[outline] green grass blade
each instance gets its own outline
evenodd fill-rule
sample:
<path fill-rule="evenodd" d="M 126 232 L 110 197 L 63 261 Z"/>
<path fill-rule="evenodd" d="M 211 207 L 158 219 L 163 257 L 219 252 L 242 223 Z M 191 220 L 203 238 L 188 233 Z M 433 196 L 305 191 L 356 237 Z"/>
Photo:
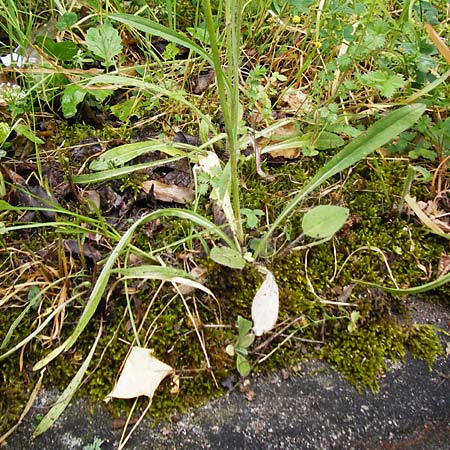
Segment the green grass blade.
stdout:
<path fill-rule="evenodd" d="M 85 174 L 72 177 L 72 181 L 76 184 L 81 184 L 98 183 L 111 180 L 122 177 L 129 174 L 137 171 L 155 167 L 167 165 L 169 163 L 177 161 L 184 158 L 186 156 L 179 156 L 161 160 L 148 162 L 135 165 L 103 170 L 96 173 Z"/>
<path fill-rule="evenodd" d="M 175 100 L 185 105 L 193 111 L 208 124 L 209 129 L 210 129 L 213 135 L 218 133 L 211 121 L 209 117 L 205 114 L 191 102 L 185 98 L 187 92 L 180 90 L 176 91 L 172 91 L 155 84 L 147 82 L 139 78 L 120 75 L 113 75 L 107 74 L 105 75 L 100 75 L 90 78 L 86 84 L 87 89 L 88 87 L 98 84 L 115 85 L 118 87 L 123 87 L 125 86 L 138 88 L 148 92 L 152 92 L 158 95 L 162 95 Z"/>
<path fill-rule="evenodd" d="M 94 171 L 100 171 L 123 165 L 135 158 L 148 153 L 159 151 L 170 156 L 187 156 L 187 154 L 181 150 L 175 148 L 173 144 L 162 140 L 155 140 L 145 141 L 122 145 L 113 148 L 105 152 L 89 164 L 89 168 Z"/>
<path fill-rule="evenodd" d="M 373 287 L 378 288 L 382 290 L 391 294 L 400 295 L 414 295 L 424 293 L 442 286 L 450 281 L 450 273 L 449 273 L 432 281 L 419 286 L 408 288 L 403 289 L 399 288 L 393 288 L 387 287 L 373 283 L 362 281 L 356 281 L 359 283 L 364 285 Z"/>
<path fill-rule="evenodd" d="M 39 327 L 38 327 L 24 339 L 18 343 L 12 348 L 0 356 L 0 361 L 6 358 L 22 347 L 29 342 L 35 337 L 40 334 L 56 315 L 68 305 L 72 299 L 65 302 L 58 306 L 42 323 Z"/>
<path fill-rule="evenodd" d="M 260 241 L 255 251 L 254 257 L 257 258 L 266 245 L 268 239 L 293 211 L 297 206 L 306 196 L 331 177 L 353 165 L 393 139 L 393 138 L 413 125 L 422 115 L 426 109 L 425 105 L 419 103 L 405 106 L 388 114 L 379 120 L 344 147 L 341 151 L 328 161 L 305 186 L 297 194 L 288 204 L 279 215 Z"/>
<path fill-rule="evenodd" d="M 197 281 L 195 277 L 191 276 L 190 274 L 183 270 L 170 267 L 155 265 L 142 265 L 134 267 L 115 269 L 114 272 L 118 273 L 125 278 L 139 278 L 166 281 L 192 287 L 201 290 L 214 297 L 214 294 L 207 288 Z"/>
<path fill-rule="evenodd" d="M 164 26 L 158 23 L 142 17 L 128 14 L 108 14 L 108 17 L 113 20 L 123 23 L 123 24 L 145 33 L 153 35 L 188 48 L 196 53 L 213 66 L 213 61 L 210 55 L 200 46 L 182 34 Z"/>
<path fill-rule="evenodd" d="M 95 313 L 100 302 L 107 285 L 115 264 L 120 255 L 126 250 L 134 233 L 138 227 L 150 221 L 163 217 L 174 217 L 189 220 L 209 230 L 219 238 L 226 242 L 231 247 L 236 249 L 235 245 L 231 239 L 216 225 L 207 219 L 196 213 L 186 210 L 175 208 L 167 208 L 150 213 L 143 217 L 133 224 L 121 238 L 112 251 L 101 271 L 79 320 L 75 328 L 72 333 L 66 341 L 56 348 L 34 366 L 32 370 L 38 370 L 44 367 L 59 355 L 73 346 Z"/>
<path fill-rule="evenodd" d="M 65 410 L 82 381 L 91 360 L 94 355 L 96 348 L 101 336 L 102 327 L 100 325 L 100 329 L 92 346 L 89 353 L 81 366 L 69 384 L 55 403 L 35 429 L 32 437 L 36 437 L 43 433 L 54 424 L 54 423 Z"/>

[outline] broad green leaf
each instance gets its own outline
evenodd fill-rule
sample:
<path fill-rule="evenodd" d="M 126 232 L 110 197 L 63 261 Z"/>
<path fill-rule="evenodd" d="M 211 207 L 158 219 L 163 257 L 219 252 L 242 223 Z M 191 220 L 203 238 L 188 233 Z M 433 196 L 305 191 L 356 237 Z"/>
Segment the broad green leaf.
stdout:
<path fill-rule="evenodd" d="M 9 124 L 5 122 L 0 122 L 0 147 L 5 142 L 9 135 L 12 129 L 11 128 Z"/>
<path fill-rule="evenodd" d="M 60 31 L 65 31 L 66 29 L 70 29 L 78 20 L 78 15 L 74 12 L 66 12 L 61 15 L 56 25 L 56 28 Z"/>
<path fill-rule="evenodd" d="M 78 53 L 78 48 L 76 44 L 72 41 L 65 41 L 57 42 L 47 37 L 42 36 L 38 36 L 36 39 L 37 43 L 41 46 L 46 53 L 51 56 L 62 61 L 71 60 Z"/>
<path fill-rule="evenodd" d="M 388 98 L 392 97 L 396 90 L 402 87 L 406 84 L 405 80 L 399 75 L 383 71 L 373 71 L 367 73 L 363 75 L 358 76 L 359 81 L 365 85 L 371 88 L 378 90 L 383 97 Z"/>
<path fill-rule="evenodd" d="M 258 209 L 241 208 L 241 214 L 246 217 L 246 224 L 247 228 L 252 229 L 257 227 L 259 221 L 259 217 L 264 215 L 264 213 L 262 210 Z"/>
<path fill-rule="evenodd" d="M 308 236 L 318 239 L 330 237 L 334 234 L 343 226 L 349 215 L 349 210 L 343 207 L 331 205 L 319 205 L 310 210 L 303 216 L 302 223 L 302 231 Z"/>
<path fill-rule="evenodd" d="M 327 150 L 342 147 L 346 141 L 337 134 L 325 131 L 321 133 L 320 132 L 319 136 L 315 139 L 315 133 L 312 132 L 306 133 L 302 136 L 305 139 L 314 146 L 317 150 Z"/>
<path fill-rule="evenodd" d="M 298 193 L 286 206 L 260 241 L 255 251 L 254 257 L 256 258 L 266 246 L 266 242 L 278 227 L 294 210 L 302 200 L 319 186 L 331 177 L 360 161 L 410 127 L 420 118 L 426 109 L 426 105 L 418 103 L 408 105 L 391 112 L 376 122 L 348 144 L 343 149 L 327 162 L 305 186 Z"/>
<path fill-rule="evenodd" d="M 108 67 L 113 64 L 115 58 L 122 50 L 122 42 L 118 32 L 111 24 L 109 21 L 95 28 L 89 28 L 86 34 L 86 43 L 89 50 L 97 56 L 104 60 L 104 65 Z"/>
<path fill-rule="evenodd" d="M 25 125 L 21 123 L 17 123 L 13 128 L 18 134 L 23 136 L 32 142 L 36 144 L 44 144 L 44 141 L 41 139 Z"/>
<path fill-rule="evenodd" d="M 85 96 L 88 92 L 86 89 L 78 85 L 73 84 L 66 87 L 63 92 L 61 100 L 61 105 L 63 114 L 65 118 L 70 118 L 75 116 L 77 111 L 77 106 L 83 101 Z"/>
<path fill-rule="evenodd" d="M 242 317 L 243 316 L 238 315 L 237 322 L 239 339 L 243 338 L 246 335 L 250 332 L 252 325 L 252 321 L 249 320 Z"/>
<path fill-rule="evenodd" d="M 118 21 L 128 26 L 136 29 L 142 32 L 159 37 L 163 39 L 183 46 L 192 50 L 207 61 L 210 65 L 214 65 L 213 60 L 210 55 L 205 50 L 190 39 L 179 33 L 158 23 L 157 23 L 145 18 L 128 14 L 109 14 L 108 16 L 110 19 Z"/>
<path fill-rule="evenodd" d="M 251 367 L 246 357 L 238 353 L 236 357 L 236 366 L 239 373 L 242 377 L 246 377 L 250 372 L 251 371 Z"/>
<path fill-rule="evenodd" d="M 231 344 L 229 344 L 225 349 L 225 351 L 228 355 L 233 357 L 235 354 L 235 349 L 233 345 Z"/>
<path fill-rule="evenodd" d="M 90 90 L 89 92 L 97 101 L 102 102 L 114 93 L 114 91 L 110 89 L 92 89 L 94 90 Z"/>
<path fill-rule="evenodd" d="M 255 339 L 255 334 L 251 333 L 253 334 L 247 334 L 241 338 L 240 338 L 238 342 L 238 346 L 242 349 L 242 348 L 246 348 L 250 347 L 253 343 Z"/>
<path fill-rule="evenodd" d="M 142 107 L 141 109 L 142 100 L 135 98 L 137 97 L 132 97 L 125 101 L 111 106 L 110 109 L 113 114 L 121 121 L 127 121 L 130 117 L 135 116 L 140 117 L 142 113 Z"/>
<path fill-rule="evenodd" d="M 215 262 L 221 265 L 235 269 L 244 269 L 246 262 L 238 251 L 235 249 L 228 247 L 217 246 L 212 248 L 210 254 L 211 259 Z"/>

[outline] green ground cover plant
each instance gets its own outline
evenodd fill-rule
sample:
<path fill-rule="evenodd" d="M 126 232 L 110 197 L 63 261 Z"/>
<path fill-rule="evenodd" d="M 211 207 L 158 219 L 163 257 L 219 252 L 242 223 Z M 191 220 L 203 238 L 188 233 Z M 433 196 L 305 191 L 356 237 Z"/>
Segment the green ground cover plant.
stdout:
<path fill-rule="evenodd" d="M 220 382 L 236 370 L 243 377 L 254 371 L 292 365 L 305 355 L 324 358 L 359 387 L 375 389 L 386 358 L 403 359 L 408 345 L 431 364 L 435 355 L 443 354 L 436 333 L 411 323 L 396 311 L 408 309 L 399 296 L 446 289 L 450 274 L 446 250 L 450 233 L 448 195 L 448 87 L 450 52 L 445 42 L 447 20 L 445 2 L 407 1 L 400 3 L 332 1 L 200 1 L 139 3 L 99 2 L 43 3 L 38 13 L 26 3 L 0 1 L 2 57 L 1 114 L 0 230 L 3 316 L 0 342 L 3 381 L 14 397 L 15 369 L 19 366 L 30 394 L 39 374 L 47 370 L 49 383 L 64 379 L 62 397 L 35 428 L 38 436 L 54 423 L 81 386 L 102 398 L 111 392 L 121 363 L 132 348 L 154 349 L 156 356 L 172 367 L 172 391 L 134 405 L 147 412 L 153 400 L 156 415 L 175 404 L 173 397 L 181 391 L 178 408 L 194 405 L 193 383 L 210 396 L 221 392 Z"/>

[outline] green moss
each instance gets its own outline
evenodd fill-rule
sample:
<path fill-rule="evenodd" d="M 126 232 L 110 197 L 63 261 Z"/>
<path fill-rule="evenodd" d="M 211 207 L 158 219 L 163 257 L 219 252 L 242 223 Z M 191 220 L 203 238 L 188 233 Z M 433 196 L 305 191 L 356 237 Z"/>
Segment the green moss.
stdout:
<path fill-rule="evenodd" d="M 406 333 L 403 327 L 393 322 L 385 323 L 378 321 L 371 321 L 366 323 L 363 329 L 359 329 L 352 333 L 347 333 L 343 330 L 339 330 L 333 334 L 330 340 L 320 352 L 321 357 L 335 368 L 360 391 L 363 388 L 368 388 L 374 391 L 378 389 L 378 378 L 387 370 L 386 359 L 394 361 L 403 360 L 405 356 L 405 347 Z"/>
<path fill-rule="evenodd" d="M 425 360 L 430 369 L 437 356 L 446 356 L 440 340 L 437 334 L 438 330 L 436 327 L 425 324 L 413 324 L 408 330 L 406 341 L 406 345 L 414 358 Z"/>
<path fill-rule="evenodd" d="M 264 262 L 272 269 L 280 289 L 280 323 L 293 323 L 266 346 L 248 356 L 252 364 L 276 348 L 272 356 L 253 370 L 271 370 L 295 364 L 300 358 L 321 356 L 359 388 L 377 389 L 379 377 L 386 371 L 386 359 L 402 360 L 408 347 L 414 356 L 431 363 L 442 351 L 434 328 L 409 324 L 401 315 L 405 307 L 400 299 L 357 285 L 358 280 L 374 281 L 381 284 L 392 285 L 386 265 L 386 261 L 401 287 L 420 285 L 424 276 L 420 264 L 432 264 L 435 271 L 441 254 L 448 242 L 426 232 L 412 217 L 399 217 L 395 210 L 405 171 L 404 163 L 382 161 L 375 167 L 371 162 L 358 164 L 339 190 L 335 189 L 330 197 L 311 197 L 301 207 L 305 209 L 317 203 L 338 203 L 351 207 L 350 220 L 333 240 L 305 251 L 289 252 Z M 208 369 L 204 353 L 182 302 L 169 287 L 161 292 L 149 312 L 142 330 L 152 329 L 148 347 L 153 348 L 157 357 L 176 368 L 180 378 L 180 392 L 176 395 L 171 394 L 169 379 L 161 385 L 153 401 L 152 414 L 156 417 L 165 417 L 190 406 L 195 406 L 222 393 L 220 382 L 235 372 L 235 361 L 225 353 L 226 345 L 234 341 L 237 331 L 235 327 L 237 315 L 250 318 L 251 301 L 262 280 L 261 274 L 249 264 L 242 272 L 225 268 L 206 260 L 197 260 L 208 269 L 206 285 L 215 293 L 217 300 L 199 294 L 187 297 L 187 303 L 196 317 L 212 369 Z M 95 369 L 78 395 L 88 395 L 95 401 L 102 400 L 112 388 L 133 337 L 125 311 L 126 300 L 120 286 L 101 307 L 105 324 L 104 332 L 90 368 Z M 281 210 L 288 200 L 322 162 L 318 159 L 266 169 L 275 174 L 275 181 L 269 185 L 256 175 L 251 162 L 247 163 L 243 176 L 242 200 L 245 207 L 267 210 L 271 221 Z M 20 357 L 16 354 L 2 362 L 3 385 L 0 406 L 0 414 L 8 421 L 13 419 L 26 401 L 36 377 L 30 367 L 50 351 L 36 339 L 25 350 L 26 368 L 22 374 L 16 373 Z M 66 388 L 93 342 L 99 326 L 99 313 L 91 322 L 72 350 L 54 361 L 49 367 L 46 375 L 47 385 Z M 138 230 L 132 243 L 145 251 L 161 247 L 188 236 L 192 229 L 190 222 L 171 219 Z M 132 307 L 138 320 L 137 305 L 144 311 L 158 286 L 156 282 L 130 284 L 136 291 Z M 207 238 L 178 245 L 162 254 L 164 260 L 176 266 L 179 252 L 189 247 L 202 256 L 208 243 Z M 286 224 L 283 237 L 271 243 L 275 249 L 285 236 L 294 239 L 301 234 L 301 209 Z M 78 319 L 83 300 L 74 308 L 68 308 L 61 341 L 69 335 Z M 4 335 L 21 310 L 6 307 L 0 316 L 0 335 Z M 336 300 L 345 287 L 353 285 L 352 295 L 346 300 L 352 305 L 344 307 L 322 303 L 319 299 Z M 36 232 L 37 239 L 26 244 L 37 251 L 55 236 Z M 15 344 L 35 327 L 31 314 L 14 337 Z M 114 400 L 108 406 L 116 416 L 129 410 L 131 402 Z M 352 310 L 361 313 L 352 334 L 347 328 Z M 447 285 L 436 291 L 436 296 L 450 290 Z M 252 350 L 263 344 L 264 337 L 256 340 Z M 377 247 L 386 259 L 370 248 Z M 73 261 L 73 274 L 80 262 Z M 203 211 L 208 211 L 208 204 L 202 204 Z"/>
<path fill-rule="evenodd" d="M 392 320 L 386 321 L 373 320 L 363 325 L 364 327 L 352 333 L 346 333 L 341 330 L 337 331 L 320 353 L 321 357 L 335 368 L 360 391 L 363 388 L 369 388 L 373 392 L 378 389 L 378 379 L 387 370 L 386 361 L 404 361 L 406 350 L 410 350 L 413 357 L 425 360 L 430 368 L 438 356 L 444 356 L 442 347 L 434 327 L 427 325 L 415 325 L 399 324 Z"/>

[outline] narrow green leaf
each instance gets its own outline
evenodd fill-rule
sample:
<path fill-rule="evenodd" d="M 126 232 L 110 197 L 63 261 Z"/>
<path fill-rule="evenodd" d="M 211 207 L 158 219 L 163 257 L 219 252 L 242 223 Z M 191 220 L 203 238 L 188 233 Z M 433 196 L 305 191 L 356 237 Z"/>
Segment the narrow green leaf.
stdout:
<path fill-rule="evenodd" d="M 220 246 L 211 248 L 210 256 L 213 261 L 221 265 L 234 269 L 244 269 L 246 262 L 241 255 L 240 252 L 233 248 Z"/>
<path fill-rule="evenodd" d="M 94 314 L 101 300 L 106 288 L 114 266 L 120 255 L 124 252 L 137 228 L 153 220 L 163 217 L 175 217 L 189 220 L 207 229 L 225 242 L 234 249 L 234 243 L 219 227 L 207 219 L 200 215 L 191 211 L 175 208 L 167 208 L 150 213 L 138 220 L 126 231 L 112 251 L 109 257 L 106 261 L 93 288 L 79 320 L 75 328 L 72 333 L 61 345 L 56 348 L 34 366 L 32 370 L 38 370 L 44 367 L 61 353 L 71 348 L 89 323 Z"/>
<path fill-rule="evenodd" d="M 155 265 L 143 265 L 134 267 L 116 269 L 112 271 L 121 275 L 126 278 L 133 278 L 154 279 L 163 281 L 167 281 L 192 287 L 201 290 L 214 297 L 214 294 L 207 288 L 197 281 L 197 279 L 182 269 L 178 269 L 170 267 Z"/>
<path fill-rule="evenodd" d="M 340 230 L 349 216 L 349 210 L 343 207 L 332 205 L 319 205 L 308 211 L 304 216 L 302 220 L 302 231 L 308 236 L 318 239 L 330 237 Z"/>
<path fill-rule="evenodd" d="M 64 411 L 81 383 L 91 360 L 94 355 L 96 348 L 101 336 L 101 327 L 89 353 L 81 366 L 67 387 L 36 428 L 32 437 L 36 437 L 48 430 Z"/>
<path fill-rule="evenodd" d="M 126 166 L 107 170 L 104 170 L 94 173 L 75 176 L 72 177 L 72 181 L 76 184 L 80 184 L 97 183 L 111 180 L 117 178 L 119 178 L 134 172 L 147 169 L 166 165 L 184 158 L 184 156 L 177 156 L 179 157 L 168 158 L 163 160 L 153 161 L 148 162 L 130 166 Z"/>
<path fill-rule="evenodd" d="M 152 140 L 148 141 L 145 141 L 122 145 L 111 149 L 107 151 L 89 164 L 89 168 L 92 170 L 97 171 L 114 168 L 120 166 L 133 159 L 144 154 L 157 151 L 174 156 L 186 156 L 186 153 L 174 147 L 171 143 L 160 140 Z"/>
<path fill-rule="evenodd" d="M 105 75 L 100 75 L 90 78 L 86 85 L 87 88 L 97 84 L 101 84 L 116 85 L 118 89 L 126 86 L 139 88 L 147 92 L 151 92 L 158 95 L 163 95 L 175 100 L 187 106 L 208 124 L 212 134 L 219 134 L 208 116 L 203 113 L 199 108 L 185 98 L 186 93 L 183 91 L 165 89 L 159 85 L 147 82 L 137 77 L 130 77 L 118 75 L 111 75 L 107 74 Z"/>
<path fill-rule="evenodd" d="M 287 205 L 279 215 L 260 241 L 253 257 L 257 258 L 266 245 L 267 240 L 294 210 L 303 199 L 320 185 L 331 177 L 348 168 L 357 162 L 365 158 L 373 152 L 413 125 L 422 115 L 427 107 L 423 104 L 418 103 L 405 106 L 388 114 L 379 120 L 344 147 L 341 151 L 328 161 L 304 187 L 298 193 Z"/>
<path fill-rule="evenodd" d="M 424 293 L 442 286 L 450 281 L 450 272 L 447 274 L 432 281 L 419 286 L 408 288 L 403 289 L 399 288 L 391 288 L 380 285 L 379 284 L 362 281 L 358 281 L 358 283 L 368 286 L 378 288 L 382 290 L 391 294 L 400 295 L 414 295 Z"/>
<path fill-rule="evenodd" d="M 180 33 L 177 32 L 158 23 L 142 17 L 128 14 L 109 14 L 108 17 L 113 20 L 115 20 L 142 32 L 150 34 L 180 45 L 192 50 L 207 61 L 209 64 L 214 65 L 212 58 L 204 49 L 190 39 Z"/>
<path fill-rule="evenodd" d="M 17 132 L 18 134 L 23 136 L 32 142 L 36 144 L 44 144 L 44 141 L 41 139 L 32 131 L 25 125 L 21 123 L 18 123 L 13 126 L 13 130 Z"/>
<path fill-rule="evenodd" d="M 38 304 L 41 300 L 41 292 L 39 288 L 35 284 L 30 290 L 28 294 L 28 305 L 24 308 L 20 314 L 14 321 L 10 327 L 0 346 L 0 350 L 4 349 L 7 345 L 12 336 L 14 331 L 28 312 L 32 308 L 36 308 Z"/>

